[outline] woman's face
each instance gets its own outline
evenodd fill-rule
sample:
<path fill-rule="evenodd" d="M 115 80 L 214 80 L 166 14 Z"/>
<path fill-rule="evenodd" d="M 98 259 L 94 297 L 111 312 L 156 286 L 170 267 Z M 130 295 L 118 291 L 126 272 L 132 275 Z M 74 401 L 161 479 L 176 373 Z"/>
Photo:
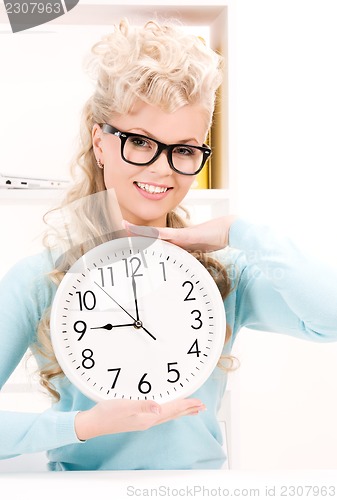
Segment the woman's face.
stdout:
<path fill-rule="evenodd" d="M 123 160 L 121 156 L 121 138 L 108 133 L 103 133 L 99 126 L 95 125 L 93 129 L 93 143 L 95 155 L 104 166 L 104 181 L 107 189 L 114 188 L 124 219 L 134 224 L 145 225 L 166 226 L 166 214 L 176 207 L 185 196 L 196 176 L 187 176 L 177 173 L 170 168 L 165 150 L 150 166 L 138 166 L 130 164 Z M 138 101 L 131 112 L 125 115 L 117 115 L 109 121 L 110 125 L 123 132 L 133 132 L 142 134 L 167 144 L 179 143 L 200 146 L 204 143 L 207 132 L 205 121 L 205 114 L 199 105 L 187 105 L 172 113 L 166 113 L 157 107 Z M 161 193 L 152 192 L 160 189 Z"/>

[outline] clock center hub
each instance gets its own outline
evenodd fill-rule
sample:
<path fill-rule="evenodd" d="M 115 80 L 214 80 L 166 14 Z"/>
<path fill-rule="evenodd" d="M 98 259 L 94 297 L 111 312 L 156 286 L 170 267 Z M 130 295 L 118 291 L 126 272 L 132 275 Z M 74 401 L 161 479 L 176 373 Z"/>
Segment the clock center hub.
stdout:
<path fill-rule="evenodd" d="M 141 321 L 139 320 L 135 320 L 134 325 L 133 324 L 134 328 L 138 329 L 142 328 L 143 325 Z"/>

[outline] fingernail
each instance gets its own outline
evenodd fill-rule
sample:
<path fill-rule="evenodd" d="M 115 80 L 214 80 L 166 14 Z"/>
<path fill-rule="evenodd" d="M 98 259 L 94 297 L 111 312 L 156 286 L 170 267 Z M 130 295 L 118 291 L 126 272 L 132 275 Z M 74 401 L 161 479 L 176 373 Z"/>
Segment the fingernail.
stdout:
<path fill-rule="evenodd" d="M 201 406 L 197 406 L 192 409 L 191 410 L 189 414 L 192 415 L 197 415 L 201 412 L 206 410 L 207 409 L 205 405 L 199 405 Z"/>

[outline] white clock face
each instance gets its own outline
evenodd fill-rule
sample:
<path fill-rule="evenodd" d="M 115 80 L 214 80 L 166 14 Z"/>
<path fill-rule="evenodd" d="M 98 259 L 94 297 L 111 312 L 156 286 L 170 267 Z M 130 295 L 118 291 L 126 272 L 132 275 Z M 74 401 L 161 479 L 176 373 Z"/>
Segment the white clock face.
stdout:
<path fill-rule="evenodd" d="M 217 364 L 224 344 L 226 324 L 223 301 L 213 279 L 203 265 L 187 252 L 172 244 L 160 240 L 140 237 L 115 239 L 94 248 L 78 260 L 61 281 L 55 296 L 51 316 L 51 339 L 57 359 L 66 376 L 87 396 L 95 401 L 106 399 L 153 399 L 160 403 L 192 394 L 209 376 Z"/>

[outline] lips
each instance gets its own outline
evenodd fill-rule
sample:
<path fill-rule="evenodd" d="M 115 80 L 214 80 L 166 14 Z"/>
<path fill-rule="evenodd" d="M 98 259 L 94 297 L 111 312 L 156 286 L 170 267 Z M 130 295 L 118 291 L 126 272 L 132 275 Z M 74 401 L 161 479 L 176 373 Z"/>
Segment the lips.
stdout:
<path fill-rule="evenodd" d="M 152 199 L 160 199 L 164 198 L 171 189 L 174 189 L 171 187 L 161 185 L 145 183 L 135 181 L 134 184 L 137 189 L 141 194 L 147 198 Z"/>

